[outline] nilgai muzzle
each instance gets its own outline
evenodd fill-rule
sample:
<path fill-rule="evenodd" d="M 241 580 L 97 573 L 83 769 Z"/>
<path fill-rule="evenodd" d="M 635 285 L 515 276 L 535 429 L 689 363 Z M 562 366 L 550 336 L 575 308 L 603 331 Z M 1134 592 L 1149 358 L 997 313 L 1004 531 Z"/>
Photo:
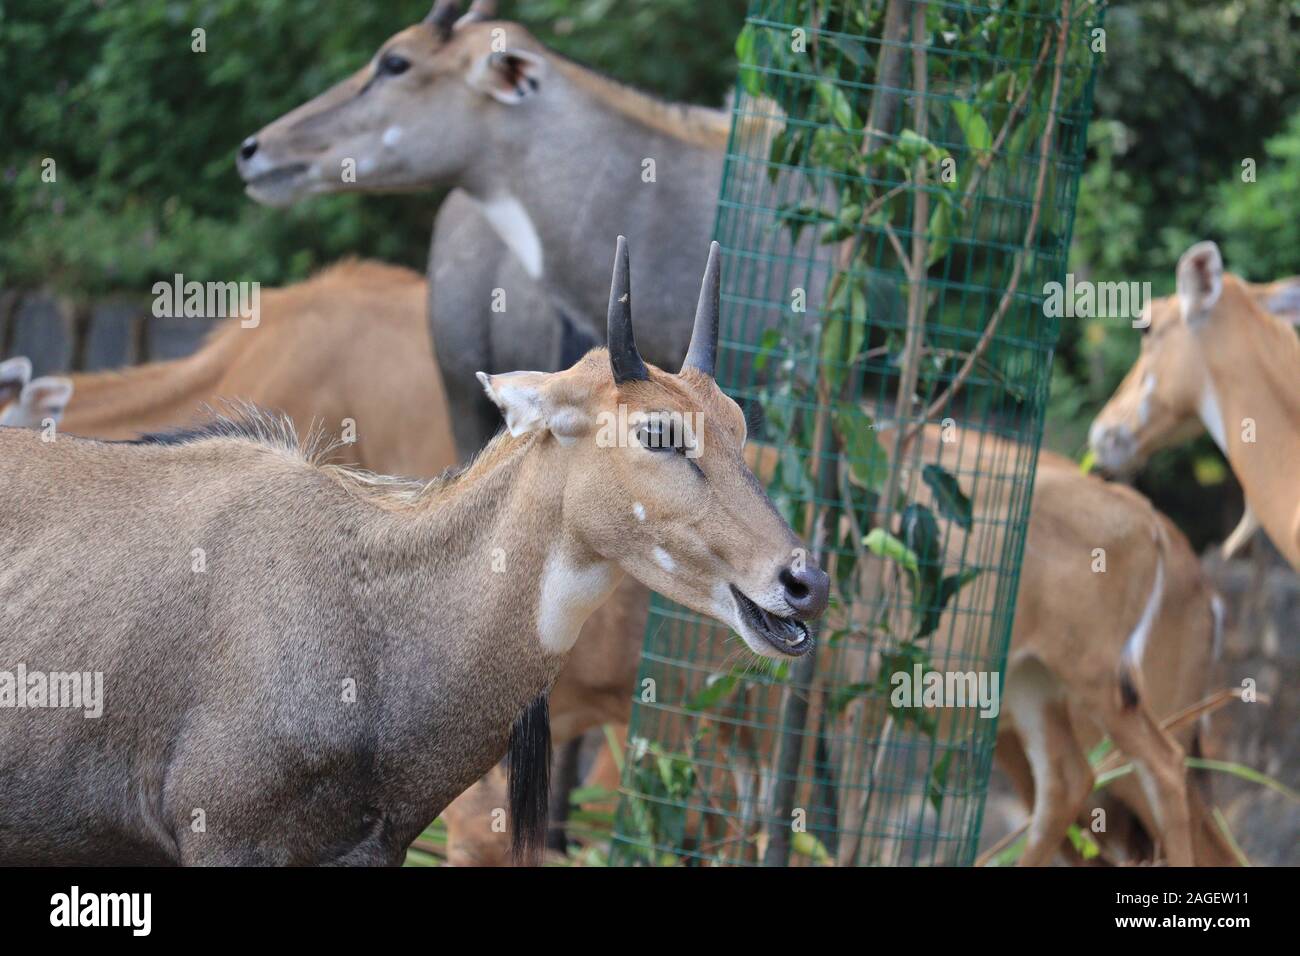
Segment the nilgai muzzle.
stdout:
<path fill-rule="evenodd" d="M 517 775 L 511 801 L 520 853 L 535 854 L 544 824 L 545 697 L 585 619 L 627 572 L 673 599 L 734 628 L 753 651 L 775 658 L 803 655 L 814 643 L 807 623 L 825 610 L 828 584 L 744 465 L 744 417 L 706 372 L 715 344 L 717 248 L 711 252 L 689 363 L 676 375 L 640 361 L 633 338 L 626 244 L 619 242 L 608 316 L 617 353 L 594 350 L 566 372 L 484 376 L 484 385 L 509 425 L 465 471 L 427 483 L 387 479 L 315 462 L 279 424 L 257 417 L 151 443 L 108 443 L 0 429 L 0 863 L 98 863 L 399 864 L 408 845 L 451 800 L 492 767 L 509 748 Z M 98 717 L 83 699 L 74 691 L 101 686 Z"/>

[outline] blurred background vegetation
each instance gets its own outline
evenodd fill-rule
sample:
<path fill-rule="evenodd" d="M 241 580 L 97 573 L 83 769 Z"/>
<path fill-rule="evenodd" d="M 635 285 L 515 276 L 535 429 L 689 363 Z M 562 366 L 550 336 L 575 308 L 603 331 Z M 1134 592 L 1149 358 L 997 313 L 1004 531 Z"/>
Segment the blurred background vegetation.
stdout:
<path fill-rule="evenodd" d="M 145 292 L 154 280 L 175 273 L 282 285 L 344 255 L 371 256 L 422 268 L 439 197 L 325 197 L 287 210 L 265 209 L 244 198 L 232 157 L 243 137 L 362 66 L 386 37 L 427 14 L 430 0 L 393 0 L 385 4 L 298 0 L 0 0 L 0 221 L 0 287 L 43 286 L 83 296 L 113 290 Z M 1257 281 L 1300 273 L 1300 0 L 1136 0 L 1111 4 L 1077 220 L 1071 270 L 1081 279 L 1150 281 L 1156 296 L 1170 293 L 1177 256 L 1196 239 L 1218 239 L 1231 270 Z M 734 77 L 734 47 L 747 0 L 502 0 L 502 13 L 529 26 L 544 43 L 581 62 L 669 99 L 720 105 Z M 1046 443 L 1069 454 L 1080 454 L 1090 418 L 1121 377 L 1138 348 L 1138 334 L 1121 320 L 1071 320 L 1065 322 L 1054 378 Z M 1139 483 L 1201 546 L 1222 538 L 1240 512 L 1240 494 L 1216 450 L 1205 441 L 1154 460 Z M 49 156 L 57 161 L 57 188 L 41 182 L 41 162 Z M 205 28 L 207 53 L 190 53 L 190 30 Z M 1257 182 L 1242 183 L 1240 164 L 1249 157 L 1257 164 Z"/>

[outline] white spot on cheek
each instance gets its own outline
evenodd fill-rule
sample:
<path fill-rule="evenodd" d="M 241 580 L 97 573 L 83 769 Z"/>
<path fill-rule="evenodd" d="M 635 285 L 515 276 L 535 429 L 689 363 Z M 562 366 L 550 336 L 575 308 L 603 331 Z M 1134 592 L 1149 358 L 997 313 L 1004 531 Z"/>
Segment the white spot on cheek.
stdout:
<path fill-rule="evenodd" d="M 667 572 L 672 572 L 676 567 L 675 562 L 669 553 L 662 548 L 656 546 L 653 550 L 653 557 L 663 570 Z"/>
<path fill-rule="evenodd" d="M 542 575 L 537 616 L 538 633 L 543 650 L 553 654 L 565 654 L 572 648 L 586 620 L 609 596 L 621 576 L 612 563 L 575 564 L 560 553 L 552 553 L 547 559 Z"/>
<path fill-rule="evenodd" d="M 643 504 L 639 502 L 634 502 L 632 511 L 639 522 L 644 522 L 646 519 L 646 512 Z"/>
<path fill-rule="evenodd" d="M 384 146 L 390 148 L 396 145 L 402 139 L 403 131 L 401 127 L 395 125 L 387 128 L 383 133 L 381 139 Z"/>

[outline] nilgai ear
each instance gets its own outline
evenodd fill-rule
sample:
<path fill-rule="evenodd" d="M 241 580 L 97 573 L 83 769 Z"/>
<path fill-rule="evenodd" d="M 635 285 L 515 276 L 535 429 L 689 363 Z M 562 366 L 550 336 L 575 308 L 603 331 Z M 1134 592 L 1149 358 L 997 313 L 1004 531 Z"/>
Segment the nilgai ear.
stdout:
<path fill-rule="evenodd" d="M 32 371 L 32 365 L 29 359 L 24 356 L 19 356 L 0 362 L 0 405 L 17 399 L 23 388 L 29 381 Z"/>
<path fill-rule="evenodd" d="M 73 383 L 65 377 L 44 376 L 30 381 L 22 391 L 20 403 L 23 407 L 31 412 L 38 421 L 49 418 L 59 421 L 73 392 Z"/>
<path fill-rule="evenodd" d="M 591 428 L 591 420 L 586 410 L 576 402 L 565 397 L 562 383 L 556 374 L 528 371 L 489 375 L 480 371 L 476 373 L 487 395 L 502 412 L 510 433 L 515 436 L 533 431 L 548 430 L 564 443 L 574 440 Z"/>
<path fill-rule="evenodd" d="M 546 69 L 545 61 L 535 54 L 521 50 L 507 50 L 488 54 L 474 63 L 467 77 L 470 86 L 487 94 L 506 105 L 515 105 L 537 94 Z"/>
<path fill-rule="evenodd" d="M 1180 258 L 1176 272 L 1177 293 L 1184 320 L 1193 325 L 1204 322 L 1210 315 L 1222 292 L 1223 262 L 1218 246 L 1213 241 L 1204 241 L 1191 246 Z"/>
<path fill-rule="evenodd" d="M 1296 325 L 1300 325 L 1300 275 L 1264 285 L 1252 285 L 1251 290 L 1257 304 L 1275 316 Z"/>

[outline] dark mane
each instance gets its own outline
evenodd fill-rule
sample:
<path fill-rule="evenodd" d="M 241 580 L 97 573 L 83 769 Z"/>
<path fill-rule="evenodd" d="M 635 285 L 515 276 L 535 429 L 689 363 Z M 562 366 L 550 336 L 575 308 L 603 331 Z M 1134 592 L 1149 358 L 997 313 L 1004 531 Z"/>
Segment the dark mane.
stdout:
<path fill-rule="evenodd" d="M 203 405 L 210 416 L 206 421 L 194 426 L 144 434 L 123 444 L 180 446 L 207 440 L 228 438 L 248 441 L 294 455 L 311 464 L 321 464 L 340 443 L 329 438 L 320 426 L 315 426 L 301 439 L 293 423 L 286 415 L 266 410 L 248 402 L 230 401 L 222 411 Z"/>

